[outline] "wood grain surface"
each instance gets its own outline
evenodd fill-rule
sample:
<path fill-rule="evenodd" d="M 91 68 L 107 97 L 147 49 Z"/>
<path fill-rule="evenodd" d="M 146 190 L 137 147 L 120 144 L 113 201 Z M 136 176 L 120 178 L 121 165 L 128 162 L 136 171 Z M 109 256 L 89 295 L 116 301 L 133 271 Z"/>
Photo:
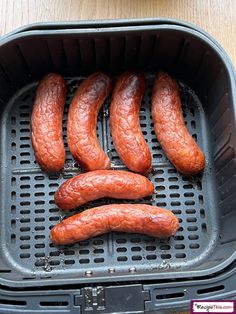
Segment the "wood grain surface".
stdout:
<path fill-rule="evenodd" d="M 0 10 L 1 14 L 0 21 L 0 35 L 4 34 L 20 26 L 35 22 L 54 21 L 66 21 L 86 19 L 107 19 L 153 17 L 164 17 L 181 19 L 198 25 L 217 39 L 227 52 L 236 67 L 236 0 L 0 0 Z"/>

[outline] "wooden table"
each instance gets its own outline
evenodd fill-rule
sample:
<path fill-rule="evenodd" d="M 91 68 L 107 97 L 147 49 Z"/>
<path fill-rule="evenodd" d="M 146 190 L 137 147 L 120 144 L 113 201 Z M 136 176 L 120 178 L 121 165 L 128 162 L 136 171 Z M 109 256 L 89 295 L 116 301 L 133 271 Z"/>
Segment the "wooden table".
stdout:
<path fill-rule="evenodd" d="M 0 35 L 8 32 L 20 26 L 35 22 L 50 21 L 63 21 L 87 19 L 107 19 L 149 17 L 166 17 L 179 19 L 194 23 L 202 28 L 216 38 L 228 53 L 236 68 L 236 0 L 0 0 Z"/>

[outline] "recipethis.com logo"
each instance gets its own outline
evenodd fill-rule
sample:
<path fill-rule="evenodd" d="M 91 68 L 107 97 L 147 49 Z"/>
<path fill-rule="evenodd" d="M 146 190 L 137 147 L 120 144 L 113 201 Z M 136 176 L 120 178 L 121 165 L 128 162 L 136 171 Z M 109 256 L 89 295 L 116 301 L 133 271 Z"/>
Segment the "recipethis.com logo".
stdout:
<path fill-rule="evenodd" d="M 191 300 L 191 314 L 194 313 L 231 313 L 235 314 L 236 312 L 236 301 L 227 300 L 223 301 L 219 300 L 211 301 L 209 301 Z"/>

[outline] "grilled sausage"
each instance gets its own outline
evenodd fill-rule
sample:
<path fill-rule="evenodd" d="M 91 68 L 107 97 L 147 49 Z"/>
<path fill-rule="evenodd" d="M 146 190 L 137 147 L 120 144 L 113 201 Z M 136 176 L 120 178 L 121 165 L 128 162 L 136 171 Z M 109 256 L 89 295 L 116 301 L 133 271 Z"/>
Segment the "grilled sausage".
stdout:
<path fill-rule="evenodd" d="M 94 200 L 106 197 L 121 199 L 138 199 L 153 194 L 154 190 L 153 184 L 144 176 L 126 171 L 110 170 L 96 170 L 98 171 L 93 171 L 76 176 L 64 182 L 57 191 L 54 196 L 56 205 L 65 210 L 69 210 L 75 208 L 88 202 Z"/>
<path fill-rule="evenodd" d="M 44 77 L 40 82 L 37 88 L 31 118 L 31 136 L 32 144 L 35 154 L 36 160 L 45 172 L 57 172 L 63 168 L 65 161 L 65 152 L 62 135 L 62 126 L 63 112 L 66 96 L 66 83 L 62 76 L 53 73 Z"/>
<path fill-rule="evenodd" d="M 205 158 L 203 153 L 189 133 L 185 125 L 182 111 L 178 85 L 170 76 L 163 72 L 159 72 L 155 79 L 152 97 L 152 120 L 153 118 L 155 132 L 159 142 L 168 158 L 178 171 L 184 174 L 193 175 L 203 171 L 205 164 Z"/>
<path fill-rule="evenodd" d="M 96 129 L 97 119 L 98 113 L 101 107 L 111 90 L 111 79 L 106 75 L 100 72 L 91 75 L 79 86 L 74 96 L 71 104 L 69 108 L 68 117 L 67 129 L 68 145 L 71 153 L 84 169 L 88 171 L 110 168 L 110 160 L 100 146 L 97 138 Z"/>
<path fill-rule="evenodd" d="M 144 174 L 149 172 L 151 169 L 151 156 L 150 151 L 142 133 L 139 120 L 139 114 L 141 103 L 145 88 L 145 79 L 144 74 L 132 72 L 126 72 L 119 78 L 112 95 L 112 99 L 110 109 L 110 123 L 113 142 L 118 154 L 126 166 L 132 171 Z"/>
<path fill-rule="evenodd" d="M 142 204 L 112 204 L 93 208 L 86 210 L 83 212 L 70 217 L 62 221 L 52 228 L 50 235 L 52 242 L 57 245 L 70 244 L 113 231 L 145 234 L 150 236 L 163 238 L 174 235 L 179 227 L 179 222 L 175 215 L 171 211 L 154 206 Z"/>

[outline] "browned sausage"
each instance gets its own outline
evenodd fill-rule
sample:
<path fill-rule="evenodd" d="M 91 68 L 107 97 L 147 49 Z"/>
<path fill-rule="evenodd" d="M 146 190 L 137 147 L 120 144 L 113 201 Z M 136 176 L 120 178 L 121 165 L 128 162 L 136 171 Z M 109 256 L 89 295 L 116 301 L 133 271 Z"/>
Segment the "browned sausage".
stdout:
<path fill-rule="evenodd" d="M 65 161 L 65 152 L 62 135 L 62 126 L 63 112 L 66 96 L 66 83 L 62 76 L 53 73 L 44 77 L 40 82 L 37 88 L 31 118 L 31 136 L 32 144 L 35 154 L 36 160 L 45 172 L 57 172 L 63 168 Z"/>
<path fill-rule="evenodd" d="M 112 136 L 115 147 L 120 157 L 126 166 L 132 171 L 145 174 L 151 170 L 151 156 L 150 151 L 142 133 L 139 120 L 139 114 L 141 103 L 145 88 L 145 77 L 142 73 L 126 72 L 119 78 L 112 95 L 112 100 L 110 108 L 110 123 Z"/>
<path fill-rule="evenodd" d="M 154 206 L 142 204 L 112 204 L 93 208 L 86 210 L 83 212 L 70 217 L 62 221 L 52 228 L 50 236 L 53 243 L 57 245 L 70 244 L 113 231 L 145 234 L 150 236 L 163 238 L 174 235 L 179 227 L 179 222 L 175 215 L 171 211 Z"/>
<path fill-rule="evenodd" d="M 185 125 L 182 111 L 178 85 L 170 76 L 163 72 L 159 72 L 155 79 L 152 97 L 152 116 L 154 124 L 154 127 L 157 138 L 168 158 L 178 171 L 184 174 L 194 175 L 202 171 L 205 165 L 205 158 L 203 153 L 189 133 Z"/>
<path fill-rule="evenodd" d="M 88 171 L 110 168 L 110 160 L 100 146 L 97 138 L 96 129 L 97 119 L 98 113 L 101 107 L 111 90 L 111 79 L 106 75 L 100 72 L 91 75 L 80 85 L 75 94 L 69 108 L 67 128 L 68 145 L 71 153 L 84 169 Z"/>
<path fill-rule="evenodd" d="M 64 182 L 59 188 L 55 194 L 55 203 L 61 208 L 65 210 L 69 210 L 77 207 L 90 201 L 106 197 L 121 199 L 138 199 L 153 194 L 154 190 L 153 184 L 144 176 L 126 171 L 110 170 L 96 170 L 98 171 L 93 171 L 76 176 Z"/>

